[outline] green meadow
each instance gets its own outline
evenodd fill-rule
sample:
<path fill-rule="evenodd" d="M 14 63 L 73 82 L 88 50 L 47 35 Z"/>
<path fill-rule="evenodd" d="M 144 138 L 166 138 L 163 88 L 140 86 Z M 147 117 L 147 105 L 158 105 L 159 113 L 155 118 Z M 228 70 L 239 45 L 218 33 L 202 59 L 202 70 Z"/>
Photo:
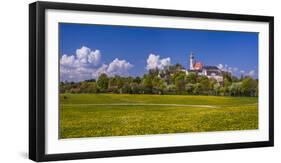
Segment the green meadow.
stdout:
<path fill-rule="evenodd" d="M 142 135 L 151 134 L 161 134 L 176 133 L 197 132 L 222 131 L 239 130 L 251 130 L 258 129 L 258 97 L 252 97 L 204 96 L 170 95 L 149 95 L 117 94 L 60 94 L 60 128 L 59 132 L 62 139 L 67 138 L 97 137 L 112 136 Z"/>

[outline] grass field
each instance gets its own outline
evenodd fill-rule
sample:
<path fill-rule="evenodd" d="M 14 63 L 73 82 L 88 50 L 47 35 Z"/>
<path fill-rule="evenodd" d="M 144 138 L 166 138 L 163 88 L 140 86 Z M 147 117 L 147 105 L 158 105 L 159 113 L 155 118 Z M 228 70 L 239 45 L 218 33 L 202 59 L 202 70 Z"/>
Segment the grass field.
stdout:
<path fill-rule="evenodd" d="M 90 137 L 113 136 L 156 134 L 195 132 L 217 131 L 236 130 L 250 130 L 258 128 L 258 99 L 255 97 L 228 97 L 208 96 L 164 95 L 138 95 L 116 94 L 60 94 L 60 138 L 73 138 Z"/>

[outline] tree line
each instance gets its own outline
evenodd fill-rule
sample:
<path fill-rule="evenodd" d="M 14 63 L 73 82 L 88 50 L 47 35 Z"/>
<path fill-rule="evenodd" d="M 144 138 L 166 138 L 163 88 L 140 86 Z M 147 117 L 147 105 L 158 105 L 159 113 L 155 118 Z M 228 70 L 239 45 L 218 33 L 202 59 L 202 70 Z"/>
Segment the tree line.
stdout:
<path fill-rule="evenodd" d="M 208 77 L 199 75 L 195 73 L 191 73 L 187 74 L 185 72 L 181 71 L 183 67 L 179 63 L 168 67 L 163 70 L 153 69 L 149 70 L 149 72 L 141 77 L 123 77 L 118 75 L 111 77 L 103 73 L 96 79 L 92 79 L 79 82 L 67 82 L 69 81 L 60 82 L 60 93 L 105 93 L 128 94 L 168 94 L 191 95 L 205 95 L 228 96 L 258 96 L 258 79 L 254 79 L 249 76 L 242 76 L 238 78 L 226 72 L 223 73 L 223 82 L 219 83 L 214 79 L 209 79 Z"/>

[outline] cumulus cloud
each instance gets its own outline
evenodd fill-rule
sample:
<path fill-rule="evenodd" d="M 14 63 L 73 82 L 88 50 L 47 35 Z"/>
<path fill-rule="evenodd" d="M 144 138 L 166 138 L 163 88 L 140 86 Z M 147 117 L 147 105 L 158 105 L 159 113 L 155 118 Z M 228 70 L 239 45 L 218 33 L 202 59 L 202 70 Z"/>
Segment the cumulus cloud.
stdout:
<path fill-rule="evenodd" d="M 101 59 L 101 55 L 99 50 L 94 50 L 96 51 L 92 51 L 88 56 L 88 62 L 92 64 L 97 65 L 100 63 Z"/>
<path fill-rule="evenodd" d="M 64 80 L 73 81 L 80 81 L 88 79 L 97 78 L 100 74 L 104 73 L 110 76 L 117 75 L 126 75 L 129 69 L 130 69 L 134 66 L 125 60 L 120 60 L 117 58 L 107 65 L 108 64 L 101 64 L 101 52 L 98 50 L 92 50 L 88 47 L 82 46 L 81 48 L 76 50 L 76 54 L 74 55 L 70 55 L 64 54 L 60 59 L 60 75 L 61 81 L 66 81 Z"/>
<path fill-rule="evenodd" d="M 99 50 L 96 50 L 92 51 L 92 50 L 84 46 L 79 49 L 76 50 L 76 55 L 69 55 L 65 54 L 61 57 L 60 62 L 61 66 L 70 67 L 74 68 L 75 67 L 92 67 L 99 66 L 99 65 L 101 61 L 101 54 Z"/>
<path fill-rule="evenodd" d="M 79 61 L 79 63 L 83 64 L 87 64 L 92 66 L 96 66 L 100 64 L 101 59 L 101 55 L 99 50 L 95 50 L 93 51 L 89 48 L 84 46 L 82 47 L 81 48 L 76 50 L 76 53 L 77 61 Z"/>
<path fill-rule="evenodd" d="M 120 75 L 127 72 L 127 70 L 128 70 L 134 66 L 128 62 L 125 61 L 127 60 L 120 60 L 117 58 L 113 60 L 109 65 L 107 69 L 107 71 L 109 74 Z"/>
<path fill-rule="evenodd" d="M 107 70 L 108 66 L 109 65 L 103 64 L 101 66 L 96 69 L 94 69 L 91 71 L 90 78 L 92 78 L 96 79 L 103 73 L 107 74 Z"/>
<path fill-rule="evenodd" d="M 147 59 L 147 64 L 146 68 L 147 70 L 151 69 L 155 69 L 157 68 L 161 70 L 162 69 L 167 66 L 171 65 L 171 59 L 169 57 L 167 58 L 160 59 L 160 56 L 159 55 L 151 54 L 150 54 Z"/>
<path fill-rule="evenodd" d="M 61 57 L 60 61 L 60 65 L 68 67 L 73 67 L 74 65 L 75 60 L 75 56 L 71 55 L 72 56 L 68 56 L 67 54 L 65 54 Z"/>

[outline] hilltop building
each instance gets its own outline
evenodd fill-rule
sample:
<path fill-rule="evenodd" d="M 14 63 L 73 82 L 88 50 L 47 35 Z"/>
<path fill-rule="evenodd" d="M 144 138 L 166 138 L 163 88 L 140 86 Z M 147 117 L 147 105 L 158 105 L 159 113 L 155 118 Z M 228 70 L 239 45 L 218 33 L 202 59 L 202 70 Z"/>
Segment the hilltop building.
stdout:
<path fill-rule="evenodd" d="M 191 73 L 195 73 L 199 75 L 205 76 L 211 79 L 215 79 L 217 82 L 222 83 L 223 81 L 223 73 L 225 73 L 216 66 L 209 66 L 205 65 L 201 62 L 196 60 L 194 55 L 195 54 L 191 52 L 189 58 L 189 69 L 185 69 L 181 70 L 183 71 L 187 74 Z"/>

